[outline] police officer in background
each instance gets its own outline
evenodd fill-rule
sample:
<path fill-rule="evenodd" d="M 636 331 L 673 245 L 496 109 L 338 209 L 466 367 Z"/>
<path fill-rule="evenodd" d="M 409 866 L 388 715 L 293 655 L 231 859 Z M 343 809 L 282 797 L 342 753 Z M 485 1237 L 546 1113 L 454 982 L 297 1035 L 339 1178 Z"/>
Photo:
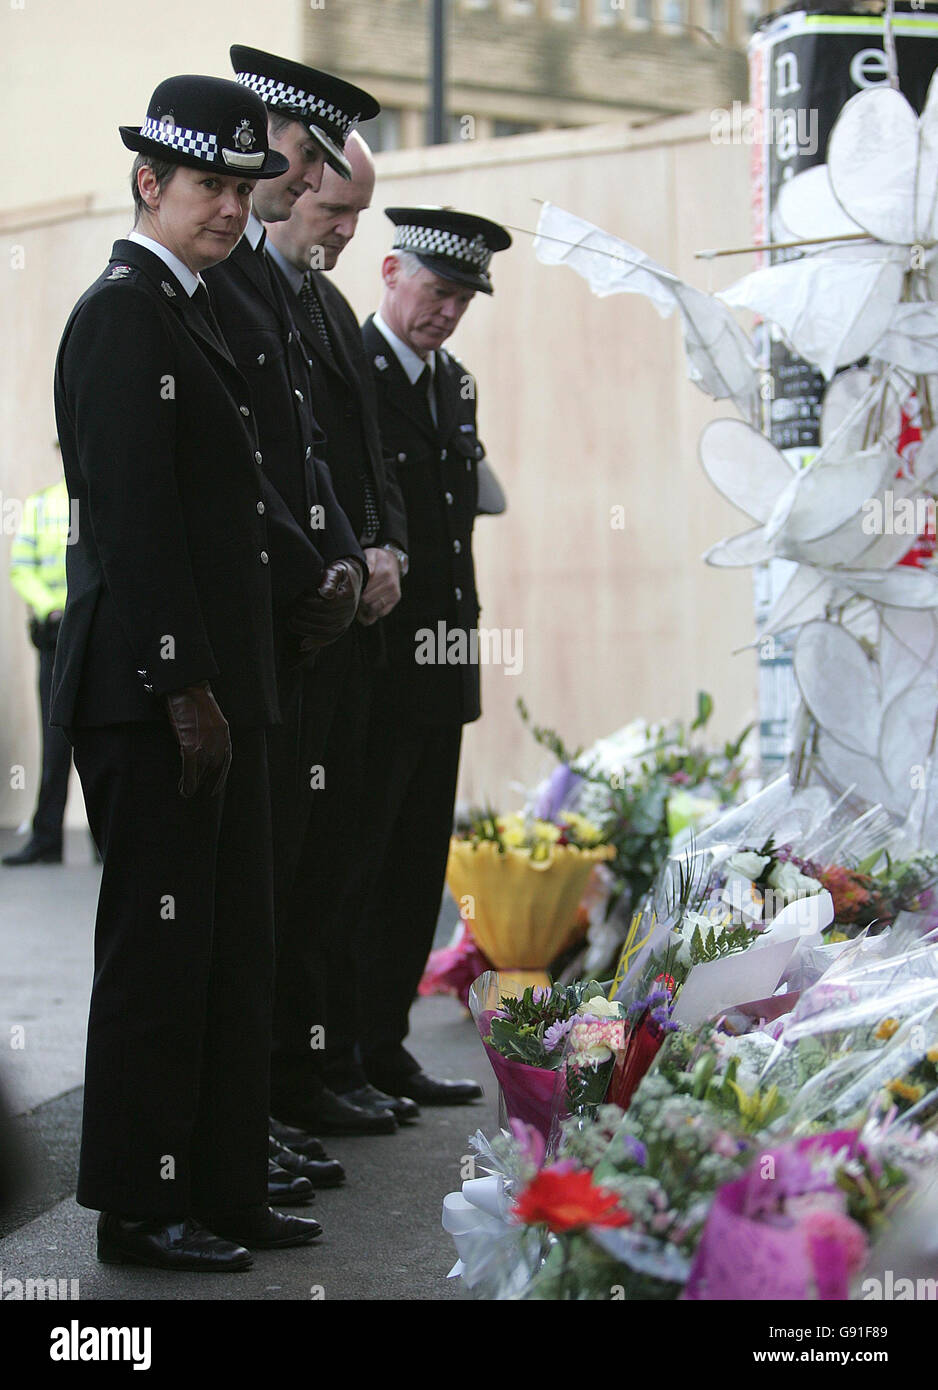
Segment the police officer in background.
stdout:
<path fill-rule="evenodd" d="M 270 996 L 272 971 L 271 848 L 265 731 L 277 718 L 271 579 L 284 606 L 308 584 L 304 541 L 262 473 L 248 387 L 214 326 L 201 271 L 228 256 L 244 232 L 254 187 L 283 173 L 288 162 L 268 147 L 264 107 L 256 96 L 228 80 L 187 76 L 168 79 L 154 91 L 143 127 L 121 127 L 123 142 L 137 154 L 132 176 L 136 229 L 113 247 L 111 263 L 75 306 L 64 333 L 55 370 L 55 411 L 68 489 L 81 517 L 79 538 L 68 550 L 68 594 L 55 663 L 52 720 L 69 730 L 91 827 L 104 862 L 95 935 L 95 971 L 89 1020 L 78 1202 L 98 1210 L 98 1258 L 177 1270 L 236 1271 L 251 1264 L 250 1249 L 306 1244 L 322 1232 L 317 1222 L 276 1213 L 267 1206 Z M 281 562 L 274 576 L 269 555 L 275 544 Z"/>
<path fill-rule="evenodd" d="M 443 889 L 453 817 L 462 728 L 481 714 L 477 652 L 461 664 L 448 664 L 446 650 L 438 651 L 436 662 L 421 661 L 422 634 L 462 633 L 465 648 L 479 616 L 471 545 L 473 524 L 478 508 L 478 463 L 485 455 L 476 433 L 476 383 L 459 361 L 442 349 L 477 292 L 493 293 L 488 270 L 492 255 L 512 244 L 507 230 L 487 219 L 447 209 L 393 208 L 385 210 L 396 229 L 392 251 L 382 263 L 384 294 L 379 311 L 363 325 L 363 338 L 376 389 L 383 450 L 394 466 L 407 509 L 409 564 L 400 602 L 383 620 L 390 669 L 370 724 L 364 843 L 373 854 L 367 877 L 361 1055 L 369 1082 L 382 1091 L 431 1106 L 464 1103 L 482 1095 L 476 1082 L 441 1080 L 426 1074 L 404 1046 L 410 1007 L 432 943 Z"/>
<path fill-rule="evenodd" d="M 315 797 L 282 943 L 275 998 L 272 1096 L 275 1112 L 322 1133 L 366 1134 L 388 1132 L 418 1116 L 418 1107 L 407 1099 L 387 1096 L 369 1085 L 353 1052 L 358 1038 L 357 993 L 363 950 L 343 903 L 361 875 L 362 843 L 347 831 L 371 793 L 365 741 L 373 701 L 384 698 L 388 680 L 380 621 L 400 600 L 402 573 L 407 567 L 407 528 L 404 504 L 391 462 L 382 455 L 375 390 L 355 313 L 328 275 L 355 234 L 360 213 L 371 205 L 375 179 L 374 161 L 364 140 L 354 131 L 343 148 L 351 179 L 327 167 L 319 190 L 302 195 L 288 220 L 269 224 L 267 247 L 293 303 L 301 339 L 310 357 L 315 415 L 326 431 L 325 455 L 340 502 L 356 528 L 371 572 L 355 625 L 319 657 L 314 677 L 333 691 L 323 763 L 324 780 Z M 323 1024 L 325 1049 L 310 1049 L 310 1031 Z"/>
<path fill-rule="evenodd" d="M 61 729 L 49 725 L 52 676 L 57 639 L 66 599 L 66 554 L 70 523 L 70 505 L 66 483 L 62 480 L 26 499 L 22 521 L 12 546 L 10 576 L 13 587 L 28 605 L 30 638 L 38 653 L 41 730 L 41 781 L 29 841 L 21 849 L 2 858 L 5 866 L 62 863 L 63 826 L 72 756 L 71 746 Z"/>

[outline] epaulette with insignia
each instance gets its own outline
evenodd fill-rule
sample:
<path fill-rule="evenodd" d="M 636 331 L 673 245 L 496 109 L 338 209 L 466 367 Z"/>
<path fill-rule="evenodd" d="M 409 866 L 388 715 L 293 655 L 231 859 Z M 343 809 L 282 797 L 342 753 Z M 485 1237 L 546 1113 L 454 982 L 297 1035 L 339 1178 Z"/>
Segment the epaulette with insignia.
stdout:
<path fill-rule="evenodd" d="M 111 269 L 106 279 L 110 281 L 124 279 L 132 273 L 132 267 L 125 264 L 115 264 Z"/>

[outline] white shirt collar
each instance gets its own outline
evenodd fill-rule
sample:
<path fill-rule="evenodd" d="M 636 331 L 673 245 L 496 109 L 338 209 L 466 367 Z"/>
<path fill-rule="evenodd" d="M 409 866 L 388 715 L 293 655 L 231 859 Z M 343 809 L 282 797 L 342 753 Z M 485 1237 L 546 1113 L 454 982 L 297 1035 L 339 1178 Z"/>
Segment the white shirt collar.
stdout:
<path fill-rule="evenodd" d="M 157 256 L 174 274 L 187 294 L 191 298 L 199 285 L 204 284 L 200 275 L 197 275 L 161 243 L 134 230 L 129 233 L 127 239 L 143 246 Z"/>
<path fill-rule="evenodd" d="M 431 378 L 435 375 L 435 352 L 431 351 L 425 361 L 391 330 L 381 316 L 380 311 L 376 311 L 373 317 L 374 323 L 396 355 L 411 384 L 416 384 L 425 366 L 430 366 Z"/>
<path fill-rule="evenodd" d="M 298 269 L 287 260 L 269 237 L 265 243 L 265 248 L 268 254 L 281 270 L 294 292 L 299 294 L 304 278 L 304 272 Z"/>
<path fill-rule="evenodd" d="M 244 234 L 245 239 L 247 239 L 253 250 L 256 250 L 265 230 L 262 223 L 256 214 L 252 207 Z"/>

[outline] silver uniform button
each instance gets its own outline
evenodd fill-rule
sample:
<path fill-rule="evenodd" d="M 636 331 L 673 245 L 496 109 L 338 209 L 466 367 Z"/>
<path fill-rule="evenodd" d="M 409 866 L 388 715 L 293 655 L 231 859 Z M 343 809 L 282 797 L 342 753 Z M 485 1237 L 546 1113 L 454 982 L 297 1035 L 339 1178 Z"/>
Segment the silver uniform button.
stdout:
<path fill-rule="evenodd" d="M 397 461 L 402 462 L 406 461 L 407 456 L 405 452 L 399 452 L 397 456 Z"/>
<path fill-rule="evenodd" d="M 263 501 L 259 500 L 256 505 L 256 509 L 258 514 L 263 516 L 265 513 L 265 505 Z"/>
<path fill-rule="evenodd" d="M 294 388 L 294 394 L 297 399 L 302 402 L 304 399 L 303 393 L 297 388 Z"/>
<path fill-rule="evenodd" d="M 453 547 L 454 553 L 459 554 L 461 551 L 461 543 L 457 538 L 453 543 Z"/>
<path fill-rule="evenodd" d="M 243 416 L 250 416 L 250 411 L 249 407 L 245 405 L 241 405 L 239 408 Z"/>
<path fill-rule="evenodd" d="M 265 361 L 265 355 L 263 352 L 257 355 L 257 361 L 259 365 L 263 365 Z"/>
<path fill-rule="evenodd" d="M 445 461 L 447 457 L 447 451 L 445 448 L 441 450 L 441 461 Z"/>
<path fill-rule="evenodd" d="M 456 587 L 454 593 L 455 591 L 455 596 L 457 600 L 461 600 L 462 596 L 462 591 L 460 587 Z"/>
<path fill-rule="evenodd" d="M 445 499 L 449 505 L 454 505 L 454 495 L 450 492 L 448 490 L 445 494 Z"/>
<path fill-rule="evenodd" d="M 268 554 L 264 549 L 260 553 L 260 558 L 261 562 L 265 565 L 269 563 L 269 558 Z"/>
<path fill-rule="evenodd" d="M 305 457 L 307 461 L 310 459 L 312 452 L 311 446 L 307 446 Z"/>
<path fill-rule="evenodd" d="M 261 451 L 255 451 L 255 460 L 258 465 L 261 465 L 263 461 L 263 457 Z"/>

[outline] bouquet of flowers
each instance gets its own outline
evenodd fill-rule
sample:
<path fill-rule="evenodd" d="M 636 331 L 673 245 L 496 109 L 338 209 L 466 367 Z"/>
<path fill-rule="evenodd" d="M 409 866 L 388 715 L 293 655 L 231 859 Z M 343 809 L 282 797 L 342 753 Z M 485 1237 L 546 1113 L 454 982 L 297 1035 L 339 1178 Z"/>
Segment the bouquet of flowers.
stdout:
<path fill-rule="evenodd" d="M 480 812 L 473 815 L 467 831 L 452 838 L 446 879 L 462 916 L 484 956 L 500 970 L 541 972 L 587 929 L 578 909 L 595 867 L 615 854 L 598 827 L 574 811 L 561 811 L 550 819 Z"/>
<path fill-rule="evenodd" d="M 692 723 L 653 724 L 638 719 L 586 749 L 568 749 L 554 730 L 532 725 L 534 739 L 558 758 L 559 767 L 529 798 L 528 807 L 532 815 L 549 817 L 561 806 L 574 806 L 602 829 L 603 839 L 615 850 L 608 867 L 611 886 L 603 917 L 610 923 L 605 933 L 597 930 L 597 949 L 589 965 L 598 968 L 605 964 L 604 952 L 621 940 L 628 915 L 650 888 L 669 853 L 673 839 L 710 821 L 739 796 L 744 777 L 744 761 L 741 751 L 751 726 L 720 750 L 705 747 L 692 739 L 709 721 L 714 706 L 710 695 L 699 693 L 697 714 Z M 530 716 L 522 700 L 517 705 L 523 721 L 530 724 Z"/>
<path fill-rule="evenodd" d="M 565 986 L 525 986 L 493 972 L 474 982 L 469 1004 L 500 1087 L 500 1098 L 508 1118 L 533 1126 L 547 1142 L 556 1119 L 562 1114 L 581 1111 L 602 1103 L 616 1057 L 624 1047 L 625 1017 L 623 1008 L 608 1001 L 601 986 L 594 981 Z"/>

